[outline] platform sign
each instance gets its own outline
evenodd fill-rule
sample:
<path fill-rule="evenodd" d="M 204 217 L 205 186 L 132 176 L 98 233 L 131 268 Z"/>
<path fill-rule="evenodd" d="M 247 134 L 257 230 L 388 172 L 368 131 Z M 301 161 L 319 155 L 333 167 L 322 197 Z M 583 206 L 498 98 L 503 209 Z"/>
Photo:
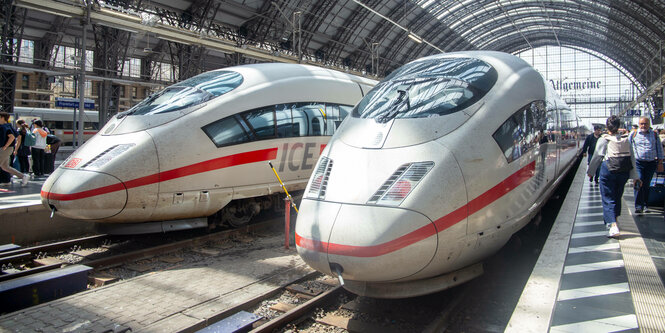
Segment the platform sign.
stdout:
<path fill-rule="evenodd" d="M 56 97 L 55 100 L 55 106 L 57 107 L 72 108 L 78 108 L 81 100 L 77 99 L 68 97 Z M 85 99 L 84 105 L 85 109 L 94 109 L 95 105 L 94 100 L 90 99 Z"/>

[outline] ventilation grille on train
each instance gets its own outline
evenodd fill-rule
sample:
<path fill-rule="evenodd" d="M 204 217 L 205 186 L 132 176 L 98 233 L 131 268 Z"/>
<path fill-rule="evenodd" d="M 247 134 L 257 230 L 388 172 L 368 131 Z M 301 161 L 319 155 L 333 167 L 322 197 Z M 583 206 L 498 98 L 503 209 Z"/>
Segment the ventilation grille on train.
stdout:
<path fill-rule="evenodd" d="M 333 164 L 332 160 L 326 157 L 321 157 L 318 165 L 314 173 L 307 196 L 307 198 L 316 199 L 323 199 L 325 196 L 329 178 L 332 168 Z"/>
<path fill-rule="evenodd" d="M 111 160 L 129 149 L 136 145 L 132 143 L 130 144 L 120 144 L 112 146 L 101 153 L 83 165 L 81 168 L 98 168 L 109 162 Z"/>
<path fill-rule="evenodd" d="M 435 163 L 431 161 L 419 162 L 403 164 L 388 178 L 367 202 L 369 204 L 399 205 L 411 192 L 431 169 Z"/>

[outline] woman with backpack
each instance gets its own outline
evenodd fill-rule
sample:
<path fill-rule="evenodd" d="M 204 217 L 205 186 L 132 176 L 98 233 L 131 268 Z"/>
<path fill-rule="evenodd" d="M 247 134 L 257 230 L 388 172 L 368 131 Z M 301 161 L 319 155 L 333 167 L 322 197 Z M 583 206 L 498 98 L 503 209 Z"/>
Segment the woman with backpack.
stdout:
<path fill-rule="evenodd" d="M 34 145 L 34 136 L 30 133 L 28 125 L 26 124 L 24 120 L 21 119 L 17 121 L 18 126 L 17 131 L 21 138 L 19 148 L 18 146 L 14 152 L 15 159 L 18 159 L 20 167 L 20 171 L 25 174 L 29 173 L 29 169 L 30 167 L 28 158 L 30 154 L 30 145 Z M 30 140 L 26 140 L 26 136 L 33 141 L 30 144 Z"/>
<path fill-rule="evenodd" d="M 616 222 L 621 210 L 621 200 L 624 190 L 625 185 L 629 178 L 634 179 L 634 188 L 639 188 L 642 184 L 637 172 L 636 167 L 634 153 L 627 134 L 619 134 L 620 120 L 617 116 L 613 115 L 608 118 L 606 122 L 608 133 L 603 135 L 598 139 L 594 154 L 587 170 L 587 175 L 591 176 L 595 175 L 596 168 L 600 168 L 599 184 L 602 201 L 604 222 L 608 231 L 608 237 L 616 237 L 620 235 L 620 232 Z"/>

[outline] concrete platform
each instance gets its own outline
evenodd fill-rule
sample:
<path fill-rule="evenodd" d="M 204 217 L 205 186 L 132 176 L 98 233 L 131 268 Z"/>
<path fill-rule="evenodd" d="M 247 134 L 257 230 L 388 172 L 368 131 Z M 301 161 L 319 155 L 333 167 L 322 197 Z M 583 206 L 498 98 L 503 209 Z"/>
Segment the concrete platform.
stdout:
<path fill-rule="evenodd" d="M 665 332 L 665 230 L 662 209 L 652 209 L 651 213 L 634 216 L 633 191 L 631 186 L 626 186 L 623 198 L 622 213 L 618 220 L 621 236 L 616 239 L 608 238 L 602 216 L 602 204 L 598 186 L 589 182 L 585 174 L 586 164 L 581 163 L 549 236 L 510 320 L 505 332 L 638 332 Z"/>
<path fill-rule="evenodd" d="M 51 212 L 41 203 L 40 190 L 47 177 L 39 177 L 29 181 L 28 186 L 22 186 L 18 180 L 14 179 L 12 185 L 0 186 L 0 244 L 14 243 L 25 246 L 40 241 L 57 239 L 95 233 L 92 224 L 82 221 L 77 221 L 58 216 L 50 217 Z"/>
<path fill-rule="evenodd" d="M 133 332 L 176 332 L 192 326 L 203 328 L 208 320 L 215 321 L 232 314 L 228 309 L 276 288 L 290 283 L 312 272 L 297 255 L 294 248 L 287 250 L 283 249 L 283 236 L 277 232 L 275 236 L 257 238 L 248 251 L 225 251 L 204 261 L 188 264 L 126 280 L 16 312 L 0 316 L 0 331 L 23 332 L 31 331 L 58 332 L 117 332 L 129 329 Z"/>

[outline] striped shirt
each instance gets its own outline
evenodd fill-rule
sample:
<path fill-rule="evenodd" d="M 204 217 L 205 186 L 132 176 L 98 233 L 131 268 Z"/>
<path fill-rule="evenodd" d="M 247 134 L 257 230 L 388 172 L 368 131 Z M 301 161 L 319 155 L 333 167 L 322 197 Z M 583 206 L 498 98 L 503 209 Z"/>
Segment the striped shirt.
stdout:
<path fill-rule="evenodd" d="M 653 161 L 657 159 L 663 159 L 663 148 L 658 137 L 653 130 L 650 129 L 646 132 L 637 131 L 630 134 L 630 139 L 635 155 L 636 160 L 645 161 Z"/>

